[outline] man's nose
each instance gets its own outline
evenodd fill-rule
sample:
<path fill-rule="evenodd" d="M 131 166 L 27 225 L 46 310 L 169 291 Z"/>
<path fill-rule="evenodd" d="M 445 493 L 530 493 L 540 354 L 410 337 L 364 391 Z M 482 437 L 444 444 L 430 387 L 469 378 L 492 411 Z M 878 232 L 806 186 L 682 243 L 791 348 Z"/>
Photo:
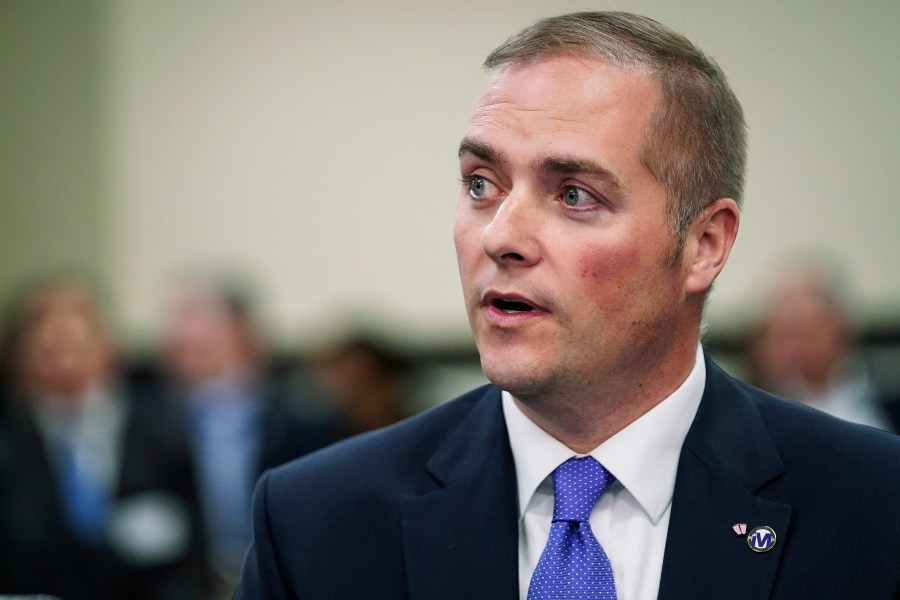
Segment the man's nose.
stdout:
<path fill-rule="evenodd" d="M 481 240 L 482 247 L 486 255 L 500 266 L 531 266 L 540 260 L 539 234 L 541 225 L 537 203 L 528 194 L 513 192 L 504 199 L 494 214 L 492 219 L 482 231 Z"/>

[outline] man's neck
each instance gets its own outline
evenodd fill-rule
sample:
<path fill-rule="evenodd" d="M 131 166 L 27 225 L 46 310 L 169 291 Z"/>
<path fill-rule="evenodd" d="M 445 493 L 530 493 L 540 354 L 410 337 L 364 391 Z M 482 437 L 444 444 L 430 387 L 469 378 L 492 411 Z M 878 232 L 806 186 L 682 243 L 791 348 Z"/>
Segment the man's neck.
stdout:
<path fill-rule="evenodd" d="M 594 390 L 574 390 L 558 389 L 549 397 L 513 398 L 520 410 L 539 427 L 579 454 L 587 454 L 649 411 L 673 393 L 687 378 L 695 364 L 697 355 L 696 348 L 689 354 L 677 361 L 671 361 L 665 365 L 659 365 L 649 377 L 611 380 Z"/>

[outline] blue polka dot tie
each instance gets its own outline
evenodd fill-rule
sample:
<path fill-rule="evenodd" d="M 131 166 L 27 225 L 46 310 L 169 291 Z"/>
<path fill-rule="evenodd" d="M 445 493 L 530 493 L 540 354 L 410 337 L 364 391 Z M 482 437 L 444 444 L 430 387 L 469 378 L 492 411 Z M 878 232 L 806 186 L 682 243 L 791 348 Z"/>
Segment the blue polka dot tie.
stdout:
<path fill-rule="evenodd" d="M 549 538 L 532 577 L 528 593 L 527 600 L 561 600 L 565 599 L 616 600 L 616 595 L 613 574 L 608 557 L 591 530 L 589 518 L 592 509 L 603 493 L 616 479 L 598 462 L 590 456 L 581 458 L 572 458 L 561 465 L 553 472 L 554 492 L 554 513 Z"/>

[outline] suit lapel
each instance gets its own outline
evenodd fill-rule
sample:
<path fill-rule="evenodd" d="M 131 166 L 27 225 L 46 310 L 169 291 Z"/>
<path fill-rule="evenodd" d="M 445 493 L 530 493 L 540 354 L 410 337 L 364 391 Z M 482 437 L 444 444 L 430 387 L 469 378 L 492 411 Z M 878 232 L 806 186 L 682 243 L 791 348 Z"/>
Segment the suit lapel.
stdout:
<path fill-rule="evenodd" d="M 762 491 L 769 498 L 778 498 L 778 479 L 784 468 L 768 430 L 755 405 L 745 392 L 711 362 L 707 360 L 707 379 L 705 392 L 693 425 L 686 438 L 679 463 L 663 566 L 659 599 L 703 598 L 756 599 L 769 597 L 788 530 L 791 508 L 786 504 L 761 497 Z M 771 551 L 760 553 L 752 551 L 745 535 L 736 535 L 731 526 L 745 522 L 748 533 L 758 526 L 767 526 L 776 532 L 777 540 Z"/>
<path fill-rule="evenodd" d="M 438 483 L 439 489 L 409 501 L 403 508 L 403 534 L 410 595 L 411 600 L 470 599 L 517 599 L 518 541 L 516 483 L 514 466 L 504 422 L 498 389 L 489 388 L 470 413 L 428 462 L 428 469 Z"/>

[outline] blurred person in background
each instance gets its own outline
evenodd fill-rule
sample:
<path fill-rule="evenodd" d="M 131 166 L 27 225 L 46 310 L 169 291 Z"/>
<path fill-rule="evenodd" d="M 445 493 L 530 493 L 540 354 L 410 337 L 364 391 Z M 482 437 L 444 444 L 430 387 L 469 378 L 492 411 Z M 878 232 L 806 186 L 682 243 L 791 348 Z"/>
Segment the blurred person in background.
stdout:
<path fill-rule="evenodd" d="M 81 277 L 63 276 L 47 280 L 25 293 L 11 315 L 6 349 L 8 382 L 7 413 L 0 448 L 0 593 L 54 594 L 66 599 L 202 599 L 207 591 L 199 514 L 188 447 L 166 409 L 157 398 L 145 398 L 132 393 L 121 374 L 116 346 L 94 289 Z"/>
<path fill-rule="evenodd" d="M 315 362 L 315 371 L 332 399 L 334 413 L 331 417 L 336 431 L 340 437 L 347 437 L 393 424 L 408 416 L 408 398 L 404 377 L 406 363 L 381 344 L 358 334 L 349 338 L 322 353 Z"/>
<path fill-rule="evenodd" d="M 751 380 L 755 385 L 773 393 L 799 401 L 843 419 L 891 431 L 896 431 L 885 410 L 860 352 L 858 334 L 847 297 L 846 286 L 842 286 L 836 269 L 811 260 L 803 260 L 788 267 L 774 282 L 762 315 L 750 337 L 748 348 L 748 364 Z"/>
<path fill-rule="evenodd" d="M 179 282 L 170 301 L 165 329 L 164 363 L 174 391 L 183 406 L 186 426 L 191 439 L 208 539 L 209 559 L 221 595 L 230 597 L 251 539 L 250 504 L 254 482 L 263 471 L 326 445 L 336 438 L 332 428 L 302 419 L 287 408 L 268 379 L 265 344 L 255 324 L 250 295 L 246 287 L 223 278 L 192 277 Z"/>

